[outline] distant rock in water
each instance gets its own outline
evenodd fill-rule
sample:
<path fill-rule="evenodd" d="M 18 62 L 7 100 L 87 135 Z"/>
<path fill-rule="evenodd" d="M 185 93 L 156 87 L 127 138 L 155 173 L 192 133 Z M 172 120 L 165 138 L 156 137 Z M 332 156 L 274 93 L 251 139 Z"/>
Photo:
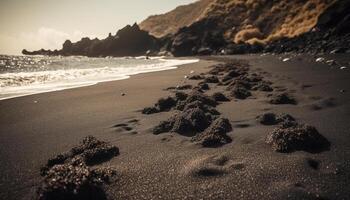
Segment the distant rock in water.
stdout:
<path fill-rule="evenodd" d="M 100 40 L 96 38 L 92 40 L 86 37 L 75 43 L 73 43 L 69 40 L 65 41 L 61 50 L 53 50 L 55 51 L 41 49 L 41 50 L 30 52 L 24 49 L 22 53 L 26 55 L 58 55 L 69 56 L 73 55 L 82 56 L 98 57 L 113 56 L 138 56 L 145 55 L 151 52 L 159 51 L 159 41 L 154 37 L 150 35 L 146 31 L 140 30 L 139 26 L 136 23 L 132 26 L 128 25 L 117 32 L 114 37 L 111 33 L 107 38 Z"/>

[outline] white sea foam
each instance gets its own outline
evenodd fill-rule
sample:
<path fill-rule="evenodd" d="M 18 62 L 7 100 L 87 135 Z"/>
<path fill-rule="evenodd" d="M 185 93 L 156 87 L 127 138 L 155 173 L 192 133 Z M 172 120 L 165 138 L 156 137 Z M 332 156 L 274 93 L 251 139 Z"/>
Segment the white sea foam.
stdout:
<path fill-rule="evenodd" d="M 96 58 L 98 59 L 76 57 L 68 58 L 63 58 L 59 57 L 54 59 L 45 60 L 40 60 L 40 59 L 33 63 L 33 58 L 25 59 L 21 58 L 12 58 L 11 60 L 3 61 L 3 68 L 7 69 L 4 63 L 10 63 L 8 72 L 3 70 L 0 74 L 0 100 L 33 94 L 68 89 L 72 88 L 92 85 L 101 82 L 126 79 L 131 75 L 142 73 L 166 70 L 173 69 L 180 65 L 193 63 L 200 61 L 197 59 L 186 59 L 180 60 L 176 59 L 152 58 L 149 61 L 141 57 L 137 58 Z M 12 64 L 17 60 L 27 60 L 29 62 L 29 68 L 24 62 L 20 62 L 23 66 L 16 70 L 17 64 Z M 15 70 L 10 70 L 13 65 Z M 47 65 L 42 65 L 43 62 Z"/>

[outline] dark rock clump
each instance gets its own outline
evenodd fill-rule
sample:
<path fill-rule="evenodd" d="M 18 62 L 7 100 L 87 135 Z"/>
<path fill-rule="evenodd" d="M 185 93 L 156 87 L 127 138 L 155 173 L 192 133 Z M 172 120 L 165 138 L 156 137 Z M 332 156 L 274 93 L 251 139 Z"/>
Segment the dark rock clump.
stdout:
<path fill-rule="evenodd" d="M 193 106 L 197 106 L 202 108 L 207 107 L 215 107 L 217 104 L 217 102 L 212 98 L 208 96 L 197 90 L 192 90 L 192 92 L 188 94 L 186 99 L 177 101 L 176 109 L 179 110 L 183 111 L 185 108 L 185 107 L 189 108 Z"/>
<path fill-rule="evenodd" d="M 219 80 L 217 76 L 208 76 L 210 77 L 206 77 L 204 80 L 204 82 L 209 83 L 219 83 Z"/>
<path fill-rule="evenodd" d="M 254 87 L 253 85 L 252 90 L 255 90 L 267 92 L 272 92 L 273 90 L 273 88 L 266 82 L 261 82 L 257 83 Z"/>
<path fill-rule="evenodd" d="M 179 90 L 187 90 L 192 89 L 192 85 L 186 84 L 187 85 L 177 86 L 176 89 Z"/>
<path fill-rule="evenodd" d="M 198 88 L 201 90 L 209 90 L 210 88 L 208 84 L 203 82 L 198 84 Z"/>
<path fill-rule="evenodd" d="M 115 156 L 119 154 L 119 149 L 115 146 L 113 146 L 105 142 L 97 140 L 96 138 L 92 136 L 87 136 L 89 137 L 84 138 L 80 145 L 76 147 L 72 148 L 71 152 L 72 156 L 81 155 L 84 161 L 87 165 L 92 165 L 100 163 L 110 159 Z"/>
<path fill-rule="evenodd" d="M 227 71 L 230 66 L 229 64 L 215 64 L 217 65 L 213 65 L 211 70 L 207 73 L 209 74 L 214 75 L 220 75 L 218 74 L 223 73 Z"/>
<path fill-rule="evenodd" d="M 284 122 L 290 122 L 295 121 L 295 118 L 292 116 L 288 114 L 284 113 L 281 114 L 280 114 L 277 116 L 277 120 L 279 123 Z"/>
<path fill-rule="evenodd" d="M 147 107 L 142 110 L 142 113 L 147 115 L 156 113 L 168 111 L 172 109 L 172 108 L 176 106 L 177 101 L 172 97 L 165 97 L 167 98 L 162 98 L 158 100 L 158 102 L 154 105 L 156 106 L 151 107 Z"/>
<path fill-rule="evenodd" d="M 223 79 L 222 77 L 221 81 L 224 85 L 228 85 L 232 80 L 233 82 L 233 77 L 226 75 L 227 76 L 223 76 Z"/>
<path fill-rule="evenodd" d="M 183 107 L 182 111 L 186 111 L 191 109 L 198 108 L 202 110 L 207 114 L 207 113 L 211 115 L 220 115 L 220 114 L 216 109 L 209 105 L 206 105 L 199 101 L 193 101 L 195 102 L 190 102 L 192 103 L 187 104 Z"/>
<path fill-rule="evenodd" d="M 41 175 L 45 175 L 48 170 L 52 167 L 58 164 L 62 164 L 72 162 L 70 161 L 79 156 L 86 165 L 94 165 L 108 160 L 119 154 L 119 150 L 118 147 L 114 146 L 102 141 L 98 140 L 94 136 L 89 136 L 84 138 L 80 145 L 72 148 L 71 151 L 58 155 L 53 158 L 49 159 L 45 166 L 41 168 Z"/>
<path fill-rule="evenodd" d="M 203 80 L 205 77 L 201 75 L 193 75 L 188 78 L 190 80 Z"/>
<path fill-rule="evenodd" d="M 236 69 L 234 69 L 230 70 L 227 74 L 227 76 L 228 76 L 232 78 L 238 77 L 243 74 L 242 73 L 241 71 L 240 73 L 240 71 Z"/>
<path fill-rule="evenodd" d="M 220 102 L 225 102 L 230 101 L 224 94 L 220 92 L 217 92 L 213 94 L 212 97 L 215 101 Z"/>
<path fill-rule="evenodd" d="M 73 148 L 68 152 L 59 155 L 51 159 L 49 159 L 47 165 L 41 168 L 41 175 L 44 177 L 41 184 L 37 190 L 37 199 L 44 200 L 55 199 L 59 200 L 72 199 L 107 199 L 101 185 L 108 183 L 115 174 L 114 170 L 106 168 L 97 168 L 91 169 L 89 166 L 104 162 L 119 154 L 119 149 L 105 142 L 97 140 L 94 136 L 89 136 L 84 138 L 80 145 Z"/>
<path fill-rule="evenodd" d="M 204 130 L 209 126 L 211 122 L 207 115 L 204 113 L 206 112 L 198 108 L 187 109 L 183 114 L 183 116 L 190 121 L 192 125 L 197 132 L 200 132 Z"/>
<path fill-rule="evenodd" d="M 237 87 L 247 89 L 245 90 L 250 90 L 252 86 L 251 87 L 251 82 L 250 84 L 247 80 L 241 79 L 237 79 L 235 80 L 229 84 L 227 88 L 225 89 L 229 91 L 230 91 Z"/>
<path fill-rule="evenodd" d="M 236 98 L 239 99 L 245 99 L 251 96 L 252 95 L 250 91 L 243 87 L 234 87 L 232 91 L 231 90 L 231 95 Z"/>
<path fill-rule="evenodd" d="M 147 107 L 143 109 L 142 112 L 144 114 L 148 115 L 157 113 L 161 112 L 155 107 Z"/>
<path fill-rule="evenodd" d="M 232 60 L 229 62 L 227 62 L 223 64 L 218 64 L 213 66 L 212 68 L 214 68 L 209 71 L 209 74 L 216 75 L 227 73 L 227 75 L 231 76 L 232 77 L 237 77 L 238 74 L 241 75 L 245 74 L 248 70 L 247 63 L 245 63 L 240 60 Z"/>
<path fill-rule="evenodd" d="M 262 81 L 262 77 L 254 73 L 252 74 L 248 77 L 247 78 L 248 81 L 251 82 L 255 83 L 260 82 Z"/>
<path fill-rule="evenodd" d="M 287 93 L 283 93 L 275 95 L 274 95 L 270 101 L 271 104 L 293 104 L 293 105 L 297 104 L 297 102 L 294 98 L 294 97 L 291 96 Z"/>
<path fill-rule="evenodd" d="M 188 95 L 188 94 L 181 92 L 176 92 L 175 95 L 176 101 L 183 101 L 187 99 Z"/>
<path fill-rule="evenodd" d="M 171 118 L 165 121 L 161 121 L 157 126 L 153 128 L 152 133 L 153 131 L 153 134 L 157 135 L 163 133 L 170 132 L 174 125 L 174 121 L 175 122 L 173 118 Z"/>
<path fill-rule="evenodd" d="M 164 111 L 168 111 L 173 107 L 176 105 L 176 101 L 171 97 L 166 97 L 168 98 L 163 98 L 159 99 L 156 105 L 156 106 L 159 110 L 159 111 L 163 112 Z"/>
<path fill-rule="evenodd" d="M 281 128 L 287 128 L 294 127 L 298 125 L 298 122 L 294 120 L 284 120 L 279 123 Z"/>
<path fill-rule="evenodd" d="M 153 133 L 157 135 L 158 134 L 169 132 L 174 132 L 187 136 L 192 136 L 196 134 L 198 132 L 200 132 L 204 130 L 210 125 L 213 118 L 211 113 L 208 112 L 210 111 L 205 111 L 203 110 L 199 107 L 195 107 L 193 108 L 188 108 L 180 113 L 177 114 L 169 119 L 165 121 L 163 121 L 153 129 Z"/>
<path fill-rule="evenodd" d="M 185 116 L 180 114 L 176 117 L 172 127 L 171 132 L 173 132 L 177 133 L 181 135 L 184 135 L 189 136 L 195 134 L 195 129 L 193 125 L 190 120 L 185 117 Z"/>
<path fill-rule="evenodd" d="M 284 114 L 277 115 L 273 113 L 266 113 L 262 115 L 257 117 L 258 121 L 262 124 L 264 125 L 268 125 L 285 124 L 287 127 L 288 125 L 286 124 L 291 124 L 291 122 L 295 122 L 295 120 L 291 115 L 282 113 Z"/>
<path fill-rule="evenodd" d="M 177 109 L 178 110 L 184 110 L 185 106 L 193 103 L 194 102 L 198 101 L 201 106 L 209 106 L 214 107 L 218 104 L 217 103 L 214 99 L 208 96 L 197 90 L 191 90 L 193 91 L 188 94 L 181 92 L 176 92 L 174 97 L 160 98 L 154 107 L 148 107 L 143 109 L 142 112 L 144 114 L 151 114 L 160 112 L 169 111 L 173 108 Z"/>
<path fill-rule="evenodd" d="M 285 153 L 296 151 L 318 152 L 329 149 L 330 143 L 327 139 L 318 132 L 316 128 L 308 125 L 298 125 L 300 124 L 286 128 L 284 127 L 277 128 L 267 135 L 266 139 L 266 143 L 270 145 L 274 151 Z"/>
<path fill-rule="evenodd" d="M 188 104 L 192 102 L 197 101 L 201 102 L 201 103 L 206 105 L 213 106 L 215 107 L 217 104 L 217 102 L 213 99 L 206 95 L 197 91 L 192 91 L 194 92 L 191 92 L 186 100 L 186 104 Z"/>
<path fill-rule="evenodd" d="M 258 120 L 261 124 L 266 125 L 274 125 L 278 123 L 276 117 L 277 116 L 273 113 L 266 113 L 262 115 L 257 117 Z"/>
<path fill-rule="evenodd" d="M 105 168 L 97 169 L 91 169 L 85 165 L 83 161 L 76 160 L 75 162 L 58 165 L 53 166 L 47 173 L 44 178 L 40 186 L 37 190 L 37 199 L 42 200 L 62 200 L 85 199 L 106 199 L 106 195 L 102 187 L 103 184 L 108 184 L 111 178 L 117 174 L 114 170 Z"/>
<path fill-rule="evenodd" d="M 225 134 L 232 131 L 232 127 L 228 119 L 222 118 L 218 118 L 220 119 L 215 120 L 209 128 L 203 132 L 193 137 L 192 140 L 194 142 L 199 143 L 204 147 L 216 147 L 221 146 L 229 143 L 233 140 L 228 136 Z"/>

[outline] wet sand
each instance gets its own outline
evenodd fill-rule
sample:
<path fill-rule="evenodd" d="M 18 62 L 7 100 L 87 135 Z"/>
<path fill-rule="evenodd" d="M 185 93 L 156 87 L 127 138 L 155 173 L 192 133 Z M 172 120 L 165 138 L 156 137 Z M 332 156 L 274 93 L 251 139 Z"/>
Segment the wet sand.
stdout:
<path fill-rule="evenodd" d="M 90 135 L 119 147 L 120 154 L 102 165 L 114 167 L 117 172 L 117 180 L 105 188 L 107 196 L 112 199 L 285 199 L 316 199 L 321 197 L 327 199 L 346 199 L 350 194 L 348 187 L 350 174 L 349 120 L 350 114 L 350 69 L 340 70 L 338 66 L 332 66 L 316 62 L 312 56 L 298 56 L 285 63 L 277 56 L 245 55 L 247 56 L 215 57 L 203 58 L 199 63 L 182 66 L 174 70 L 135 75 L 126 80 L 103 83 L 92 86 L 29 96 L 0 101 L 0 160 L 0 199 L 30 199 L 40 182 L 40 167 L 44 165 L 50 157 L 69 150 L 86 136 Z M 252 91 L 252 96 L 244 100 L 233 99 L 229 102 L 223 102 L 216 107 L 222 116 L 229 119 L 234 129 L 226 135 L 232 138 L 232 142 L 217 148 L 205 148 L 191 142 L 191 138 L 174 133 L 152 134 L 152 128 L 160 122 L 172 116 L 176 111 L 163 112 L 150 115 L 142 115 L 141 110 L 146 107 L 151 106 L 160 98 L 172 95 L 166 88 L 186 84 L 197 85 L 199 81 L 184 79 L 185 75 L 198 74 L 208 72 L 212 65 L 232 58 L 248 60 L 251 73 L 260 73 L 264 79 L 272 82 L 273 92 Z M 330 150 L 314 153 L 298 151 L 290 153 L 276 153 L 265 141 L 265 137 L 277 126 L 266 126 L 258 123 L 256 117 L 266 112 L 287 113 L 294 117 L 300 122 L 312 125 L 331 143 Z M 269 95 L 280 92 L 287 92 L 297 99 L 297 105 L 273 105 L 269 103 Z M 225 93 L 224 86 L 210 83 L 210 90 L 205 93 L 209 95 L 219 91 Z M 349 63 L 348 55 L 335 57 L 343 63 Z M 118 124 L 125 124 L 125 127 L 113 127 Z"/>

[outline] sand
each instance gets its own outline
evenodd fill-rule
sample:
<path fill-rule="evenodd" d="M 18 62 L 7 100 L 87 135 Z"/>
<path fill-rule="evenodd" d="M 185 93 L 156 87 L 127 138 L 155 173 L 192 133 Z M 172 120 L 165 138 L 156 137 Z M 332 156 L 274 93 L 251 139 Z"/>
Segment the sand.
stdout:
<path fill-rule="evenodd" d="M 136 75 L 126 80 L 102 83 L 92 86 L 34 95 L 0 101 L 0 199 L 30 199 L 34 194 L 41 180 L 40 169 L 51 157 L 69 150 L 86 136 L 92 135 L 119 148 L 119 155 L 100 165 L 113 167 L 117 172 L 117 180 L 104 188 L 109 199 L 315 199 L 319 198 L 332 199 L 347 199 L 350 195 L 349 185 L 350 169 L 349 123 L 350 111 L 350 69 L 341 70 L 337 67 L 315 62 L 316 57 L 303 55 L 293 57 L 287 62 L 283 62 L 281 56 L 246 55 L 225 57 L 203 57 L 199 63 L 185 65 L 173 70 Z M 243 100 L 233 99 L 229 102 L 222 102 L 216 108 L 222 116 L 230 120 L 234 131 L 227 134 L 233 141 L 217 148 L 204 148 L 200 145 L 191 142 L 191 138 L 174 133 L 152 134 L 152 128 L 164 120 L 174 115 L 176 111 L 163 112 L 145 116 L 141 112 L 143 108 L 154 105 L 159 98 L 169 96 L 172 92 L 164 89 L 175 86 L 190 84 L 197 85 L 201 80 L 186 80 L 183 76 L 208 72 L 211 65 L 234 58 L 248 60 L 250 71 L 262 74 L 264 79 L 272 82 L 273 92 L 253 91 L 251 96 Z M 267 112 L 287 113 L 293 116 L 298 122 L 312 125 L 331 143 L 330 149 L 316 153 L 301 151 L 286 153 L 275 152 L 265 141 L 266 136 L 278 125 L 266 126 L 259 123 L 255 117 Z M 297 100 L 297 104 L 274 105 L 269 103 L 269 94 L 274 94 L 286 91 Z M 216 92 L 225 92 L 224 87 L 210 82 L 210 90 L 205 93 L 210 95 Z M 339 55 L 334 58 L 346 64 L 350 61 L 347 55 Z"/>

